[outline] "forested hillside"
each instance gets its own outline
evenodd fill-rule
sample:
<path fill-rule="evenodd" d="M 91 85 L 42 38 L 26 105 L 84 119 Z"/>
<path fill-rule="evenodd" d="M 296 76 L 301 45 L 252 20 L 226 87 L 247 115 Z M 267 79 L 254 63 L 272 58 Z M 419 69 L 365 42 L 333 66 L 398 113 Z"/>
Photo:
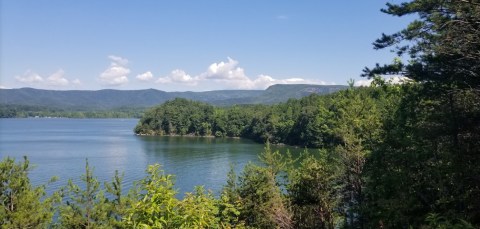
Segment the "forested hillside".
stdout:
<path fill-rule="evenodd" d="M 29 88 L 13 89 L 0 89 L 0 117 L 56 116 L 81 118 L 86 117 L 128 117 L 128 114 L 134 113 L 137 115 L 129 117 L 138 117 L 139 111 L 175 98 L 185 98 L 200 101 L 219 106 L 230 106 L 236 104 L 271 104 L 286 101 L 291 98 L 300 98 L 312 94 L 326 94 L 347 88 L 346 86 L 338 85 L 309 85 L 301 84 L 299 85 L 274 85 L 264 90 L 224 90 L 200 92 L 166 92 L 153 89 L 143 90 L 126 90 L 72 91 L 63 91 L 45 90 Z"/>
<path fill-rule="evenodd" d="M 329 95 L 323 96 L 313 94 L 298 100 L 292 99 L 284 103 L 273 105 L 238 105 L 230 107 L 217 107 L 204 103 L 183 99 L 172 100 L 151 109 L 146 112 L 135 129 L 135 133 L 141 135 L 184 135 L 249 138 L 262 143 L 268 142 L 276 144 L 286 144 L 311 147 L 323 147 L 332 146 L 340 142 L 340 135 L 338 131 L 345 125 L 354 125 L 354 121 L 348 119 L 355 119 L 361 126 L 351 128 L 369 128 L 373 130 L 378 130 L 383 116 L 391 112 L 400 97 L 400 86 L 385 86 L 381 87 L 350 88 Z"/>

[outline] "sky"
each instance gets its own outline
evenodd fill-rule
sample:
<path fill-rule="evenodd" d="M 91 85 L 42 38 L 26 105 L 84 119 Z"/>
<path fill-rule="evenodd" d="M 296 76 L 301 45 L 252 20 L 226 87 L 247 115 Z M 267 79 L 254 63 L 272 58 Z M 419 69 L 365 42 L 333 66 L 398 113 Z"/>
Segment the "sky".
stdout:
<path fill-rule="evenodd" d="M 60 90 L 89 90 L 110 89 L 131 90 L 152 88 L 167 91 L 204 91 L 226 89 L 264 89 L 273 84 L 347 84 L 348 79 L 353 79 L 359 84 L 366 82 L 360 75 L 364 67 L 380 63 L 390 63 L 396 55 L 388 50 L 373 50 L 372 42 L 383 33 L 392 33 L 402 29 L 408 24 L 408 20 L 384 14 L 379 10 L 385 7 L 386 1 L 330 1 L 308 0 L 301 1 L 285 0 L 248 0 L 236 1 L 214 0 L 144 0 L 140 1 L 110 0 L 90 0 L 76 1 L 54 0 L 0 0 L 0 88 L 16 88 L 27 87 Z"/>

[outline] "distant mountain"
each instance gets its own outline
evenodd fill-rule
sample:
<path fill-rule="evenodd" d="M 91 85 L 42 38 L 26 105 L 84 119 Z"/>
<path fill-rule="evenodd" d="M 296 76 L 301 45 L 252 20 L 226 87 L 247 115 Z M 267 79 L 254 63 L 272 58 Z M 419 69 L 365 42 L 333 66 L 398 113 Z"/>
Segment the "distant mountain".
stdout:
<path fill-rule="evenodd" d="M 84 110 L 104 110 L 125 107 L 139 108 L 144 107 L 150 107 L 159 104 L 177 97 L 206 102 L 215 105 L 224 106 L 236 104 L 272 104 L 286 101 L 291 98 L 300 98 L 313 93 L 320 94 L 326 94 L 347 88 L 347 86 L 339 85 L 314 85 L 299 84 L 295 85 L 275 85 L 271 86 L 265 90 L 223 90 L 200 92 L 167 92 L 153 89 L 139 90 L 114 90 L 110 89 L 94 91 L 78 90 L 59 91 L 55 90 L 46 90 L 29 88 L 11 89 L 0 89 L 0 105 L 15 105 L 38 106 L 67 109 Z"/>
<path fill-rule="evenodd" d="M 256 97 L 253 103 L 258 104 L 272 104 L 277 103 L 284 102 L 292 98 L 301 98 L 307 96 L 311 94 L 328 94 L 344 89 L 348 88 L 348 86 L 340 85 L 319 85 L 297 84 L 276 84 L 278 85 L 273 85 L 266 89 L 260 96 Z"/>

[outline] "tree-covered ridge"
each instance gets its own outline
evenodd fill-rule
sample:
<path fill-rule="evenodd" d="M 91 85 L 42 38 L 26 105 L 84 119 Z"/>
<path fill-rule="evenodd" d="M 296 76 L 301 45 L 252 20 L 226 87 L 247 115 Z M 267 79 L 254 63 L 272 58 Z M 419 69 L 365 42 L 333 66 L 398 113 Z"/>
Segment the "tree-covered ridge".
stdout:
<path fill-rule="evenodd" d="M 398 97 L 399 88 L 395 85 L 375 88 L 351 88 L 324 96 L 312 95 L 299 99 L 292 99 L 286 102 L 274 105 L 238 105 L 230 107 L 217 107 L 204 103 L 178 98 L 148 110 L 139 122 L 134 131 L 141 135 L 183 135 L 227 137 L 240 137 L 249 138 L 259 142 L 281 143 L 286 144 L 313 147 L 330 147 L 342 141 L 340 133 L 345 126 L 348 119 L 354 119 L 362 125 L 355 128 L 366 129 L 366 125 L 372 129 L 379 128 L 381 116 L 388 111 Z"/>
<path fill-rule="evenodd" d="M 317 85 L 300 84 L 296 85 L 273 85 L 264 90 L 221 90 L 197 92 L 167 92 L 154 89 L 134 90 L 117 90 L 109 89 L 93 91 L 81 90 L 68 90 L 64 91 L 35 89 L 31 88 L 9 89 L 0 89 L 0 105 L 34 106 L 47 107 L 53 109 L 63 109 L 70 110 L 74 109 L 87 110 L 106 110 L 115 109 L 120 107 L 141 108 L 150 107 L 167 101 L 176 98 L 183 98 L 210 103 L 215 105 L 222 106 L 237 104 L 271 104 L 285 101 L 291 98 L 300 98 L 313 93 L 320 94 L 328 94 L 346 88 L 344 85 Z"/>
<path fill-rule="evenodd" d="M 223 90 L 199 92 L 166 92 L 153 89 L 143 90 L 132 90 L 128 91 L 118 90 L 78 91 L 73 90 L 69 91 L 58 91 L 27 88 L 15 89 L 0 89 L 0 118 L 50 117 L 83 118 L 140 118 L 145 110 L 149 107 L 177 98 L 184 98 L 196 101 L 200 101 L 218 106 L 231 106 L 235 104 L 272 104 L 286 101 L 291 98 L 299 98 L 313 94 L 329 94 L 346 88 L 348 86 L 340 85 L 317 85 L 299 84 L 297 85 L 273 85 L 265 90 Z"/>
<path fill-rule="evenodd" d="M 146 108 L 140 108 L 122 107 L 114 109 L 100 110 L 78 109 L 74 109 L 56 108 L 40 106 L 16 105 L 2 105 L 0 108 L 0 118 L 29 118 L 36 117 L 43 118 L 47 117 L 64 118 L 132 118 L 141 118 L 145 112 Z"/>

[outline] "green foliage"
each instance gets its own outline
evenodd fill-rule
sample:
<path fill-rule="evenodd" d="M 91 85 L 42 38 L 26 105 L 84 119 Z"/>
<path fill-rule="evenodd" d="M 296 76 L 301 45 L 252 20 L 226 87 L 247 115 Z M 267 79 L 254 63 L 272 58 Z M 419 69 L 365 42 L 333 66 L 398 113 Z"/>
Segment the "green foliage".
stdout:
<path fill-rule="evenodd" d="M 335 125 L 333 131 L 340 143 L 333 148 L 339 158 L 339 171 L 337 175 L 341 185 L 342 205 L 343 212 L 345 219 L 345 225 L 349 226 L 356 225 L 363 225 L 363 220 L 362 210 L 364 207 L 364 196 L 363 192 L 365 185 L 364 166 L 374 144 L 378 142 L 381 136 L 382 118 L 387 109 L 382 106 L 396 97 L 398 97 L 394 94 L 389 94 L 383 89 L 372 90 L 368 88 L 355 92 L 353 88 L 340 92 L 339 99 L 335 100 L 333 112 L 338 120 Z"/>
<path fill-rule="evenodd" d="M 292 219 L 292 215 L 288 207 L 287 200 L 282 193 L 281 188 L 281 182 L 278 181 L 279 173 L 285 173 L 288 161 L 278 151 L 272 152 L 268 143 L 259 158 L 265 163 L 265 167 L 249 164 L 245 168 L 238 178 L 234 172 L 233 167 L 229 173 L 227 183 L 220 198 L 221 220 L 234 227 L 242 227 L 244 226 L 256 228 L 292 228 L 293 224 Z"/>
<path fill-rule="evenodd" d="M 476 1 L 455 0 L 451 1 L 429 0 L 415 0 L 396 4 L 388 4 L 385 13 L 397 16 L 416 14 L 420 17 L 411 23 L 407 28 L 391 35 L 384 35 L 374 43 L 376 48 L 394 47 L 400 56 L 407 52 L 411 57 L 407 64 L 397 61 L 390 65 L 377 66 L 373 69 L 366 69 L 365 74 L 371 77 L 377 74 L 403 74 L 416 82 L 402 87 L 398 107 L 390 112 L 391 116 L 383 119 L 382 137 L 374 145 L 371 156 L 367 162 L 367 171 L 364 177 L 368 178 L 366 194 L 368 201 L 365 215 L 369 218 L 370 226 L 400 227 L 408 225 L 415 227 L 425 226 L 425 218 L 431 228 L 455 227 L 456 219 L 463 219 L 478 227 L 480 223 L 480 189 L 478 185 L 480 171 L 477 163 L 480 159 L 480 124 L 479 120 L 480 56 L 480 33 L 478 21 L 480 20 L 480 4 Z"/>
<path fill-rule="evenodd" d="M 173 187 L 173 177 L 170 175 L 165 175 L 163 170 L 160 170 L 160 166 L 158 164 L 149 166 L 147 170 L 148 176 L 139 182 L 137 188 L 141 191 L 138 195 L 137 200 L 129 211 L 126 222 L 130 227 L 139 228 L 174 228 L 181 225 L 182 218 L 178 213 L 178 209 L 180 204 L 179 200 L 175 198 L 176 192 Z"/>
<path fill-rule="evenodd" d="M 113 118 L 112 113 L 116 115 L 131 115 L 127 117 L 140 117 L 145 108 L 153 106 L 165 102 L 174 98 L 181 98 L 209 103 L 218 106 L 231 106 L 235 104 L 272 104 L 286 101 L 291 98 L 298 99 L 313 93 L 318 94 L 328 94 L 346 88 L 342 85 L 329 85 L 283 84 L 281 85 L 273 85 L 265 90 L 224 90 L 197 92 L 166 92 L 154 89 L 136 90 L 100 90 L 96 91 L 60 90 L 48 90 L 28 88 L 12 89 L 0 89 L 0 117 L 29 117 L 23 115 L 36 116 L 42 116 L 58 117 L 60 113 L 62 117 L 72 117 L 66 115 L 82 115 L 95 117 L 99 118 L 104 117 L 109 117 Z"/>
<path fill-rule="evenodd" d="M 182 110 L 185 104 L 197 106 L 196 110 L 213 110 L 212 131 L 218 136 L 241 136 L 268 143 L 260 159 L 267 167 L 248 165 L 238 180 L 233 174 L 223 192 L 232 206 L 240 202 L 240 220 L 247 226 L 260 227 L 279 226 L 314 227 L 333 228 L 342 219 L 345 227 L 354 227 L 365 224 L 367 208 L 364 191 L 367 178 L 364 172 L 364 167 L 373 149 L 382 141 L 384 120 L 397 109 L 399 100 L 403 92 L 400 86 L 392 85 L 377 79 L 373 87 L 363 88 L 352 88 L 322 97 L 314 95 L 272 106 L 236 106 L 228 108 L 217 108 L 199 109 L 209 105 L 183 100 L 174 100 L 150 111 L 140 122 L 137 128 L 144 128 L 155 123 L 180 123 L 178 113 L 172 112 L 170 116 L 165 115 L 168 110 Z M 311 158 L 303 162 L 305 167 L 300 173 L 310 174 L 315 181 L 310 181 L 299 175 L 285 177 L 286 174 L 295 174 L 296 169 L 292 169 L 292 165 L 298 162 L 277 152 L 272 152 L 268 146 L 271 141 L 275 143 L 282 143 L 325 148 L 328 154 L 330 167 L 323 161 Z M 315 190 L 323 196 L 317 197 L 317 202 L 303 205 L 297 204 L 302 202 L 300 195 L 294 196 L 294 191 L 298 192 L 300 185 Z M 204 115 L 200 113 L 191 117 L 201 120 Z M 321 182 L 323 186 L 307 187 L 316 182 Z M 279 190 L 287 190 L 290 185 L 292 193 L 284 193 Z M 154 133 L 153 129 L 146 128 L 145 134 Z M 176 124 L 164 128 L 178 129 Z M 162 114 L 156 118 L 151 114 Z M 166 134 L 166 130 L 159 133 Z M 270 209 L 276 209 L 275 213 Z M 321 219 L 317 218 L 321 214 Z"/>
<path fill-rule="evenodd" d="M 86 164 L 86 172 L 81 178 L 85 185 L 85 189 L 83 189 L 69 180 L 64 194 L 66 199 L 65 203 L 59 207 L 59 218 L 58 222 L 55 226 L 58 228 L 122 228 L 125 226 L 121 221 L 124 216 L 127 207 L 128 201 L 121 193 L 121 179 L 117 171 L 112 184 L 105 184 L 106 189 L 101 189 L 100 184 L 97 179 L 93 176 L 93 170 L 89 165 L 87 159 Z M 110 196 L 115 199 L 106 198 L 106 194 Z"/>
<path fill-rule="evenodd" d="M 181 99 L 176 99 L 165 103 L 148 111 L 135 128 L 134 133 L 142 135 L 186 135 L 227 137 L 245 137 L 262 143 L 269 142 L 275 144 L 287 144 L 320 148 L 324 147 L 331 148 L 341 143 L 341 134 L 334 132 L 341 125 L 345 125 L 341 119 L 347 115 L 354 116 L 358 114 L 363 116 L 356 121 L 357 134 L 368 126 L 373 125 L 370 129 L 376 128 L 381 124 L 378 120 L 385 115 L 388 106 L 392 106 L 391 100 L 397 94 L 388 92 L 392 86 L 384 84 L 383 87 L 350 89 L 348 93 L 342 91 L 326 96 L 311 95 L 298 100 L 291 99 L 285 103 L 270 106 L 258 105 L 235 106 L 223 108 L 215 107 L 208 104 Z M 355 108 L 350 108 L 354 99 L 358 104 Z M 370 143 L 376 136 L 366 136 Z M 374 134 L 372 131 L 364 134 Z M 361 122 L 369 118 L 368 122 Z"/>
<path fill-rule="evenodd" d="M 137 190 L 136 200 L 128 211 L 128 215 L 125 219 L 125 223 L 128 227 L 139 228 L 232 228 L 236 226 L 242 227 L 238 219 L 240 212 L 235 208 L 239 205 L 236 203 L 232 204 L 226 195 L 222 195 L 220 199 L 216 199 L 211 192 L 205 192 L 204 187 L 196 187 L 194 193 L 186 193 L 184 199 L 180 200 L 175 197 L 177 193 L 173 187 L 174 184 L 172 175 L 166 175 L 163 170 L 160 170 L 160 166 L 157 164 L 149 166 L 147 170 L 148 176 L 142 180 L 137 185 Z"/>
<path fill-rule="evenodd" d="M 285 171 L 289 162 L 285 159 L 284 155 L 280 153 L 280 151 L 272 151 L 270 147 L 270 143 L 268 141 L 265 145 L 264 151 L 259 155 L 259 160 L 266 165 L 267 168 L 273 177 L 276 177 L 280 172 Z M 288 151 L 286 156 L 291 157 L 290 153 Z"/>
<path fill-rule="evenodd" d="M 337 170 L 335 161 L 329 158 L 326 151 L 321 151 L 318 156 L 312 155 L 305 152 L 300 159 L 299 164 L 290 167 L 288 173 L 288 179 L 289 183 L 287 187 L 288 197 L 294 215 L 295 228 L 327 228 L 331 229 L 335 228 L 336 222 L 339 217 L 338 207 L 340 202 L 339 189 L 337 186 Z"/>
<path fill-rule="evenodd" d="M 473 223 L 478 219 L 480 212 L 478 199 L 480 192 L 477 177 L 480 172 L 474 161 L 479 161 L 479 123 L 475 117 L 479 117 L 480 113 L 477 103 L 480 96 L 472 91 L 457 91 L 450 94 L 433 97 L 425 96 L 422 85 L 405 88 L 405 95 L 399 108 L 392 117 L 386 120 L 383 140 L 378 143 L 367 165 L 369 181 L 368 195 L 372 221 L 383 221 L 386 225 L 395 226 L 409 224 L 416 226 L 423 224 L 424 219 L 428 213 L 434 211 L 450 219 L 461 218 Z"/>
<path fill-rule="evenodd" d="M 217 201 L 214 197 L 211 192 L 205 193 L 204 187 L 200 186 L 195 188 L 195 191 L 192 193 L 186 193 L 186 195 L 182 201 L 179 208 L 179 213 L 182 217 L 182 222 L 180 228 L 219 228 L 220 220 L 217 216 L 220 214 L 218 206 Z"/>
<path fill-rule="evenodd" d="M 270 169 L 249 164 L 245 167 L 243 172 L 239 178 L 238 190 L 237 191 L 241 201 L 240 219 L 245 221 L 246 225 L 257 228 L 290 228 L 292 225 L 291 216 L 283 201 L 283 199 L 279 188 L 276 184 L 274 174 L 272 174 Z"/>
<path fill-rule="evenodd" d="M 212 128 L 213 124 L 212 119 L 214 112 L 213 106 L 199 102 L 195 102 L 184 99 L 174 99 L 176 100 L 169 101 L 157 107 L 147 111 L 145 115 L 134 130 L 136 134 L 163 135 L 198 135 L 207 136 L 212 135 Z"/>
<path fill-rule="evenodd" d="M 469 223 L 464 220 L 454 220 L 454 222 L 451 221 L 446 218 L 435 213 L 429 213 L 426 218 L 425 220 L 427 224 L 423 227 L 425 228 L 438 229 L 474 229 L 474 227 Z"/>
<path fill-rule="evenodd" d="M 126 107 L 107 109 L 93 109 L 71 108 L 60 108 L 44 106 L 20 105 L 13 105 L 8 104 L 0 106 L 0 118 L 17 118 L 40 117 L 52 117 L 75 118 L 139 118 L 143 115 L 145 108 L 134 108 Z"/>
<path fill-rule="evenodd" d="M 311 96 L 300 101 L 300 112 L 297 119 L 294 122 L 291 132 L 288 134 L 289 138 L 288 143 L 293 143 L 298 142 L 299 145 L 313 147 L 324 147 L 331 146 L 336 140 L 333 135 L 332 129 L 335 124 L 335 118 L 329 107 L 331 100 L 328 98 L 323 98 Z"/>
<path fill-rule="evenodd" d="M 227 189 L 222 192 L 218 201 L 217 202 L 218 210 L 219 210 L 218 214 L 219 228 L 245 228 L 244 222 L 239 219 L 241 213 L 240 211 L 242 202 L 241 202 L 240 198 L 237 194 L 235 189 L 229 190 Z M 232 180 L 235 182 L 237 180 Z"/>
<path fill-rule="evenodd" d="M 471 88 L 480 86 L 480 32 L 478 22 L 480 18 L 480 5 L 478 1 L 454 0 L 450 1 L 434 0 L 415 0 L 407 2 L 403 2 L 398 4 L 388 3 L 386 8 L 381 11 L 394 16 L 418 15 L 418 19 L 410 23 L 405 29 L 390 35 L 384 35 L 373 44 L 377 50 L 393 46 L 399 56 L 407 54 L 411 57 L 408 64 L 397 63 L 383 66 L 378 65 L 373 69 L 365 69 L 365 75 L 372 76 L 379 74 L 401 74 L 417 81 L 440 86 L 450 85 L 459 88 Z"/>
<path fill-rule="evenodd" d="M 225 191 L 219 198 L 215 198 L 211 192 L 206 192 L 203 187 L 196 187 L 194 192 L 185 194 L 184 199 L 177 199 L 172 176 L 164 173 L 158 164 L 147 167 L 148 176 L 137 183 L 136 188 L 127 195 L 122 194 L 122 180 L 117 171 L 111 183 L 105 183 L 103 189 L 93 174 L 93 169 L 86 163 L 86 172 L 80 179 L 84 182 L 81 186 L 74 184 L 70 179 L 67 186 L 61 190 L 64 197 L 61 203 L 61 192 L 56 192 L 51 196 L 45 196 L 45 186 L 31 187 L 28 177 L 30 166 L 26 157 L 24 162 L 16 164 L 14 159 L 6 158 L 0 164 L 0 189 L 1 193 L 0 200 L 2 205 L 0 210 L 1 228 L 161 228 L 245 228 L 244 224 L 240 219 L 240 209 L 242 204 L 239 198 L 228 196 Z M 55 222 L 51 221 L 56 213 Z"/>
<path fill-rule="evenodd" d="M 172 175 L 167 175 L 156 165 L 148 167 L 148 176 L 139 182 L 131 196 L 122 195 L 121 180 L 118 176 L 102 190 L 87 164 L 84 189 L 70 182 L 67 188 L 65 202 L 59 206 L 59 217 L 56 226 L 62 228 L 122 227 L 153 228 L 328 228 L 408 227 L 439 227 L 461 225 L 461 219 L 476 225 L 479 192 L 475 185 L 478 172 L 478 136 L 479 96 L 476 91 L 459 90 L 449 94 L 426 97 L 421 84 L 391 85 L 377 78 L 370 88 L 353 88 L 323 97 L 311 96 L 272 106 L 239 106 L 220 108 L 186 100 L 175 100 L 149 111 L 136 128 L 147 134 L 182 134 L 230 136 L 242 136 L 267 142 L 264 152 L 260 156 L 263 166 L 248 164 L 238 178 L 231 170 L 225 188 L 217 198 L 200 187 L 182 199 L 177 198 Z M 292 143 L 322 147 L 319 155 L 305 153 L 299 158 L 292 158 L 290 154 L 271 150 L 269 141 Z M 437 219 L 429 216 L 430 212 L 436 212 L 443 217 Z"/>
<path fill-rule="evenodd" d="M 6 229 L 19 228 L 45 228 L 49 226 L 52 221 L 54 213 L 54 205 L 59 202 L 60 198 L 57 192 L 50 196 L 46 196 L 45 189 L 45 185 L 34 187 L 30 184 L 30 180 L 27 175 L 31 168 L 30 164 L 25 156 L 23 162 L 16 163 L 14 159 L 7 157 L 0 162 L 0 227 Z"/>
<path fill-rule="evenodd" d="M 123 220 L 126 216 L 128 212 L 127 211 L 131 206 L 133 202 L 132 194 L 124 195 L 122 192 L 122 182 L 123 174 L 119 175 L 118 171 L 115 171 L 115 175 L 110 183 L 106 182 L 104 184 L 105 189 L 108 197 L 105 203 L 107 206 L 108 216 L 109 220 L 108 225 L 115 228 L 127 228 Z"/>

